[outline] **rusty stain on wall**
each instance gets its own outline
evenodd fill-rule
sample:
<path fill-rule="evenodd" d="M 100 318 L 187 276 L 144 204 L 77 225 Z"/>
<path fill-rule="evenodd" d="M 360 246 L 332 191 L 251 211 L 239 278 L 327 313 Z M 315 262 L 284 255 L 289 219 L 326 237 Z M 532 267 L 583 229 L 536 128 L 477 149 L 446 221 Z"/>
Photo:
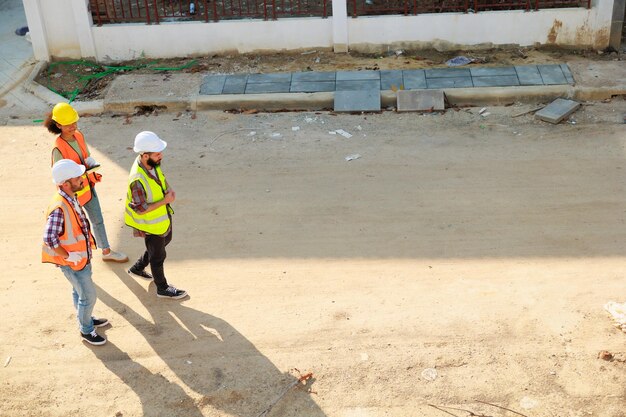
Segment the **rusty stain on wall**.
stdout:
<path fill-rule="evenodd" d="M 563 25 L 561 21 L 555 19 L 553 24 L 548 34 L 547 39 L 547 43 L 550 44 L 555 44 L 558 34 L 559 29 L 561 29 Z"/>

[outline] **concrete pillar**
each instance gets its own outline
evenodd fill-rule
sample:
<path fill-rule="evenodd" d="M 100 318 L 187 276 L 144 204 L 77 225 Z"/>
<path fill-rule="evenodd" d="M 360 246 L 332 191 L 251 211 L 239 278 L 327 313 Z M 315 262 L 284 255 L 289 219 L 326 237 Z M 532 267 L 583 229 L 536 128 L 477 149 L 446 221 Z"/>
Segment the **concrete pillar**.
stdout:
<path fill-rule="evenodd" d="M 92 17 L 88 5 L 88 0 L 71 0 L 71 6 L 74 16 L 76 34 L 80 46 L 81 58 L 97 58 L 94 39 L 92 30 L 93 24 Z"/>
<path fill-rule="evenodd" d="M 613 0 L 613 10 L 611 23 L 609 45 L 619 51 L 620 45 L 621 47 L 622 31 L 624 26 L 624 22 L 626 5 L 626 0 Z"/>
<path fill-rule="evenodd" d="M 344 53 L 348 52 L 349 48 L 348 32 L 347 1 L 345 0 L 332 0 L 332 10 L 333 14 L 332 18 L 333 30 L 333 49 L 335 53 Z"/>
<path fill-rule="evenodd" d="M 24 9 L 30 34 L 33 50 L 34 58 L 39 61 L 50 61 L 50 56 L 47 40 L 47 36 L 45 24 L 42 14 L 40 0 L 23 0 Z"/>

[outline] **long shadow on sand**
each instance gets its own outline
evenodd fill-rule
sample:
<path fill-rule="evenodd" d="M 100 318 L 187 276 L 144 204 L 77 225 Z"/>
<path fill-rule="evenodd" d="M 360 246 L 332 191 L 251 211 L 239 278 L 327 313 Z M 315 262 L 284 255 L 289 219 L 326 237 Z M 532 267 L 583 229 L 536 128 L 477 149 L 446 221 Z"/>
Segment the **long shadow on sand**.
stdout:
<path fill-rule="evenodd" d="M 256 417 L 262 412 L 290 385 L 296 381 L 297 377 L 281 371 L 248 340 L 227 322 L 208 313 L 190 308 L 179 301 L 157 299 L 152 283 L 148 292 L 119 266 L 112 269 L 144 306 L 152 320 L 146 318 L 98 287 L 99 300 L 121 315 L 142 334 L 152 350 L 188 389 L 198 394 L 195 398 L 186 393 L 184 387 L 157 372 L 153 372 L 137 362 L 111 341 L 105 347 L 92 350 L 108 369 L 116 375 L 135 392 L 140 399 L 144 416 L 198 416 L 215 414 L 248 417 Z M 292 388 L 267 415 L 323 417 L 324 413 L 305 390 Z"/>

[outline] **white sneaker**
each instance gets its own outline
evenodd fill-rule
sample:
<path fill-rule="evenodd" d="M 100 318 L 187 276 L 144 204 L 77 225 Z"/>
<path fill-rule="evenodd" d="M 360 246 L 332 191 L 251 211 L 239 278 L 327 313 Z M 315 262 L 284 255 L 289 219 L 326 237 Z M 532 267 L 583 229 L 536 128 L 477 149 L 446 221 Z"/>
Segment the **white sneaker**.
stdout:
<path fill-rule="evenodd" d="M 127 262 L 129 258 L 124 254 L 122 253 L 111 250 L 108 254 L 102 254 L 102 257 L 103 261 L 116 262 L 122 263 Z"/>

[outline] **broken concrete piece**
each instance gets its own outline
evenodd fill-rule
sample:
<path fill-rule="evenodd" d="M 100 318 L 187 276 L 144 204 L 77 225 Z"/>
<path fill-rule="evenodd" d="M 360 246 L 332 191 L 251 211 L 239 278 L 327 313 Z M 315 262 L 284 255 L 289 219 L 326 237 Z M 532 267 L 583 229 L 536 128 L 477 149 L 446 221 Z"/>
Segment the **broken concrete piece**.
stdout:
<path fill-rule="evenodd" d="M 445 110 L 444 92 L 441 90 L 400 90 L 397 94 L 397 112 L 422 111 L 441 111 Z"/>
<path fill-rule="evenodd" d="M 580 103 L 570 100 L 558 98 L 539 111 L 535 113 L 535 118 L 551 123 L 557 124 L 577 110 L 581 105 Z"/>

